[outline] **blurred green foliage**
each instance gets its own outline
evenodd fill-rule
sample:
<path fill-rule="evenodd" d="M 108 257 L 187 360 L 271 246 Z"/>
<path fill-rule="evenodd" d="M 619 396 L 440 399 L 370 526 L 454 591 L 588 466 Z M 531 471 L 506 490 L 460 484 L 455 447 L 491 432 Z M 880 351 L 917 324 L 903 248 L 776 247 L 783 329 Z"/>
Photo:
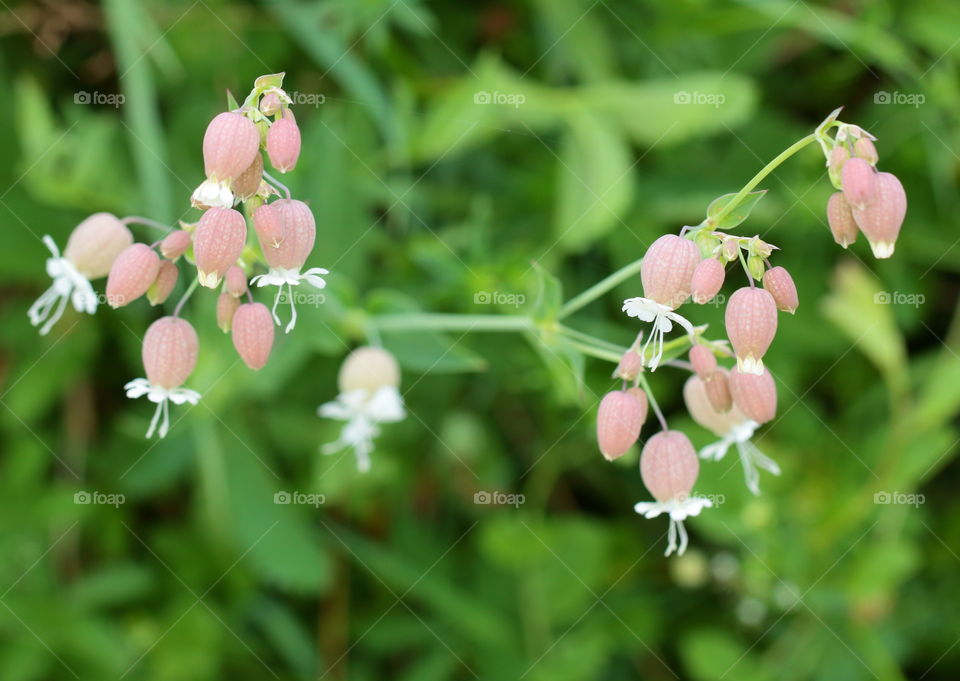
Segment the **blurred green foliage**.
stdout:
<path fill-rule="evenodd" d="M 0 76 L 6 96 L 0 213 L 5 218 L 0 339 L 0 528 L 0 680 L 65 679 L 543 679 L 846 680 L 953 679 L 960 675 L 960 526 L 956 493 L 960 367 L 956 298 L 960 5 L 939 0 L 819 2 L 556 0 L 453 2 L 410 0 L 199 0 L 52 0 L 4 4 Z M 319 457 L 340 426 L 316 418 L 315 406 L 334 397 L 337 363 L 363 336 L 367 315 L 438 311 L 470 314 L 530 312 L 543 281 L 559 303 L 640 256 L 655 236 L 700 219 L 711 198 L 738 189 L 759 167 L 842 104 L 845 118 L 877 134 L 882 166 L 904 180 L 911 206 L 894 259 L 875 262 L 863 242 L 846 252 L 833 245 L 823 217 L 830 189 L 819 153 L 809 148 L 763 183 L 769 192 L 743 227 L 777 244 L 802 293 L 796 318 L 785 318 L 768 360 L 779 381 L 780 418 L 760 432 L 759 443 L 784 469 L 758 499 L 745 492 L 736 460 L 703 466 L 697 491 L 724 495 L 724 503 L 688 523 L 694 547 L 682 558 L 662 559 L 666 522 L 644 521 L 630 507 L 647 496 L 637 472 L 637 451 L 610 465 L 597 454 L 592 432 L 597 397 L 610 387 L 609 364 L 514 333 L 384 333 L 382 342 L 402 359 L 410 418 L 384 430 L 369 475 L 356 474 L 351 456 Z M 151 408 L 123 398 L 122 383 L 140 374 L 139 337 L 157 312 L 141 304 L 82 318 L 70 311 L 48 338 L 38 339 L 24 312 L 45 286 L 43 233 L 62 244 L 75 223 L 95 210 L 170 220 L 189 215 L 188 196 L 202 178 L 200 141 L 207 121 L 259 74 L 286 70 L 286 88 L 315 103 L 296 106 L 305 150 L 288 184 L 316 211 L 319 235 L 311 264 L 331 268 L 326 305 L 302 311 L 296 333 L 280 338 L 266 371 L 247 372 L 213 322 L 212 295 L 194 297 L 191 314 L 201 335 L 201 362 L 190 384 L 205 396 L 196 408 L 176 410 L 171 436 L 157 443 L 142 440 Z M 622 298 L 640 293 L 636 276 L 572 317 L 570 325 L 624 346 L 637 328 L 618 311 Z M 683 414 L 679 371 L 661 370 L 650 378 L 669 418 L 701 447 L 711 439 Z M 273 503 L 278 490 L 324 494 L 321 507 Z M 475 504 L 475 493 L 523 494 L 518 507 Z M 121 505 L 75 503 L 80 491 L 125 495 Z M 722 94 L 723 103 L 683 105 L 677 93 Z M 919 505 L 881 503 L 895 493 L 923 495 Z M 720 310 L 698 313 L 719 334 Z M 482 305 L 484 292 L 515 303 Z"/>

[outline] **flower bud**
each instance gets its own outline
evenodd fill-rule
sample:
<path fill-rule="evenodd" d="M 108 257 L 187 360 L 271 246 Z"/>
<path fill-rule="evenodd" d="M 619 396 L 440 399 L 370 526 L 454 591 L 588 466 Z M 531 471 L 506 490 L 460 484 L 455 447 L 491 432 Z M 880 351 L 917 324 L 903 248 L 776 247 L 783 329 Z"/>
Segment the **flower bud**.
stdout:
<path fill-rule="evenodd" d="M 696 344 L 691 347 L 689 354 L 689 359 L 695 373 L 703 379 L 712 373 L 717 367 L 717 361 L 712 351 L 704 345 Z"/>
<path fill-rule="evenodd" d="M 196 228 L 194 236 L 194 257 L 198 270 L 198 277 L 201 285 L 211 288 L 216 287 L 230 266 L 235 264 L 242 252 L 246 241 L 246 223 L 243 217 L 238 211 L 228 208 L 209 208 L 202 216 Z"/>
<path fill-rule="evenodd" d="M 154 250 L 144 243 L 134 243 L 126 248 L 118 255 L 109 272 L 106 288 L 106 296 L 108 304 L 115 309 L 134 301 L 146 292 L 157 277 L 160 263 L 159 257 Z"/>
<path fill-rule="evenodd" d="M 761 280 L 766 269 L 766 265 L 762 257 L 757 255 L 750 255 L 747 259 L 747 269 L 751 277 L 757 280 Z"/>
<path fill-rule="evenodd" d="M 347 356 L 340 368 L 338 376 L 338 386 L 340 393 L 347 393 L 359 390 L 367 391 L 371 395 L 384 386 L 400 387 L 400 367 L 393 355 L 381 347 L 365 346 L 356 349 Z"/>
<path fill-rule="evenodd" d="M 720 261 L 714 258 L 707 258 L 700 261 L 694 270 L 691 281 L 691 292 L 694 303 L 705 304 L 719 292 L 723 284 L 725 276 L 725 267 Z"/>
<path fill-rule="evenodd" d="M 154 281 L 148 289 L 146 294 L 149 302 L 153 307 L 166 301 L 174 288 L 177 282 L 179 274 L 179 269 L 174 263 L 168 260 L 160 261 L 157 275 Z"/>
<path fill-rule="evenodd" d="M 842 171 L 842 167 L 850 157 L 850 153 L 847 147 L 843 145 L 838 145 L 833 148 L 830 153 L 828 166 L 831 172 L 839 177 Z"/>
<path fill-rule="evenodd" d="M 256 153 L 252 162 L 232 183 L 232 189 L 236 198 L 240 200 L 246 200 L 254 196 L 259 190 L 263 172 L 263 160 L 261 154 Z"/>
<path fill-rule="evenodd" d="M 72 263 L 80 274 L 91 280 L 100 278 L 107 275 L 119 254 L 133 243 L 133 237 L 129 229 L 115 216 L 109 213 L 101 212 L 89 216 L 73 229 L 69 237 L 62 256 Z"/>
<path fill-rule="evenodd" d="M 797 289 L 792 277 L 785 268 L 778 266 L 770 269 L 763 276 L 763 286 L 772 296 L 778 309 L 794 314 L 799 304 Z"/>
<path fill-rule="evenodd" d="M 232 320 L 236 311 L 240 305 L 239 299 L 227 293 L 221 293 L 218 297 L 216 307 L 217 326 L 225 333 L 228 333 L 231 329 Z"/>
<path fill-rule="evenodd" d="M 155 386 L 167 389 L 173 389 L 183 384 L 195 368 L 198 351 L 198 339 L 195 331 L 189 322 L 177 317 L 165 316 L 152 323 L 145 333 L 142 350 L 142 360 L 149 382 Z"/>
<path fill-rule="evenodd" d="M 732 403 L 732 397 L 729 388 L 729 383 L 726 370 L 719 370 L 719 368 L 703 379 L 704 385 L 708 399 L 712 407 L 717 411 L 721 413 L 727 412 L 731 409 Z"/>
<path fill-rule="evenodd" d="M 888 258 L 893 254 L 896 240 L 905 217 L 907 206 L 907 198 L 902 185 L 896 176 L 890 173 L 882 172 L 877 174 L 877 189 L 873 202 L 862 209 L 853 209 L 853 216 L 857 224 L 868 240 L 875 258 Z"/>
<path fill-rule="evenodd" d="M 762 358 L 771 344 L 777 330 L 777 306 L 771 294 L 765 290 L 753 287 L 745 287 L 738 290 L 731 296 L 725 311 L 725 325 L 727 334 L 737 358 L 737 365 L 743 372 L 759 374 L 763 371 Z"/>
<path fill-rule="evenodd" d="M 852 158 L 845 163 L 841 174 L 843 191 L 845 198 L 850 206 L 855 209 L 863 209 L 874 200 L 877 189 L 877 174 L 869 163 L 861 158 Z"/>
<path fill-rule="evenodd" d="M 253 212 L 253 223 L 263 252 L 266 253 L 268 249 L 278 248 L 283 240 L 284 231 L 280 212 L 275 203 L 261 205 Z"/>
<path fill-rule="evenodd" d="M 160 251 L 164 258 L 174 261 L 186 252 L 191 243 L 191 236 L 189 232 L 182 230 L 176 230 L 167 235 L 160 243 Z"/>
<path fill-rule="evenodd" d="M 274 323 L 269 309 L 261 303 L 246 303 L 239 306 L 234 312 L 232 320 L 232 339 L 235 348 L 246 365 L 253 370 L 258 370 L 265 366 L 270 355 L 274 339 Z"/>
<path fill-rule="evenodd" d="M 234 265 L 227 270 L 225 277 L 226 292 L 232 296 L 238 298 L 246 293 L 248 289 L 246 275 L 244 271 L 241 267 Z"/>
<path fill-rule="evenodd" d="M 739 259 L 740 246 L 739 241 L 736 239 L 730 238 L 723 241 L 721 253 L 724 259 L 730 262 Z"/>
<path fill-rule="evenodd" d="M 661 503 L 689 496 L 699 472 L 699 460 L 690 440 L 682 432 L 669 430 L 660 432 L 649 438 L 642 450 L 640 462 L 641 475 L 645 485 L 655 499 Z"/>
<path fill-rule="evenodd" d="M 858 228 L 851 209 L 842 192 L 833 193 L 828 201 L 827 210 L 828 222 L 835 242 L 845 248 L 856 241 L 858 233 Z"/>
<path fill-rule="evenodd" d="M 259 108 L 264 115 L 271 116 L 277 113 L 281 108 L 281 100 L 276 92 L 269 92 L 264 94 L 260 101 Z"/>
<path fill-rule="evenodd" d="M 722 437 L 728 434 L 733 427 L 748 419 L 734 404 L 726 410 L 719 410 L 712 402 L 708 393 L 706 383 L 698 376 L 692 376 L 686 380 L 683 390 L 683 396 L 688 412 L 695 422 L 717 435 Z M 725 369 L 716 372 L 723 376 L 725 383 L 729 386 L 729 378 Z"/>
<path fill-rule="evenodd" d="M 266 149 L 272 165 L 283 174 L 295 168 L 301 149 L 301 137 L 299 129 L 296 123 L 292 118 L 284 117 L 272 124 L 267 133 L 266 140 Z"/>
<path fill-rule="evenodd" d="M 225 112 L 216 116 L 207 127 L 203 140 L 203 152 L 206 177 L 218 180 L 232 180 L 249 168 L 258 152 L 260 143 L 260 135 L 254 123 L 242 114 L 234 112 Z"/>
<path fill-rule="evenodd" d="M 282 242 L 275 246 L 261 240 L 261 247 L 266 261 L 271 268 L 296 269 L 302 267 L 313 248 L 316 234 L 316 230 L 314 218 L 308 206 L 301 201 L 290 199 L 280 199 L 271 204 L 278 213 L 283 232 Z"/>
<path fill-rule="evenodd" d="M 634 381 L 643 369 L 642 357 L 639 352 L 632 348 L 625 352 L 622 356 L 614 376 L 625 381 Z"/>
<path fill-rule="evenodd" d="M 771 420 L 776 416 L 777 400 L 776 389 L 773 377 L 767 369 L 763 369 L 762 374 L 742 373 L 739 369 L 733 369 L 729 375 L 729 388 L 735 405 L 746 417 L 761 424 Z"/>
<path fill-rule="evenodd" d="M 871 166 L 875 166 L 878 161 L 878 154 L 874 144 L 868 137 L 860 137 L 854 144 L 854 155 L 859 158 L 866 160 Z"/>
<path fill-rule="evenodd" d="M 597 438 L 600 451 L 606 460 L 611 461 L 625 454 L 638 439 L 642 425 L 646 417 L 647 407 L 646 397 L 641 390 L 638 394 L 643 395 L 642 400 L 635 394 L 631 394 L 626 391 L 613 391 L 606 394 L 599 405 L 597 420 Z"/>
<path fill-rule="evenodd" d="M 657 239 L 646 251 L 641 266 L 641 279 L 645 297 L 674 309 L 683 304 L 689 296 L 692 276 L 700 260 L 700 251 L 692 241 L 675 235 L 664 235 Z"/>

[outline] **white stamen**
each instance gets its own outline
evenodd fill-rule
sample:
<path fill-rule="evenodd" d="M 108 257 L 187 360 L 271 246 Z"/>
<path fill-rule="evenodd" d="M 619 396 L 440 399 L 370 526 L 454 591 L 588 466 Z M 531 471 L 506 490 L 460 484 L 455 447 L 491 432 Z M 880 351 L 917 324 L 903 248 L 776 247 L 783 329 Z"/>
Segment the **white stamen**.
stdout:
<path fill-rule="evenodd" d="M 358 471 L 367 472 L 371 467 L 370 454 L 373 449 L 373 441 L 380 433 L 379 423 L 400 422 L 405 416 L 402 398 L 395 386 L 382 386 L 371 395 L 366 389 L 360 389 L 342 393 L 336 400 L 318 407 L 319 416 L 346 422 L 338 439 L 323 446 L 322 450 L 323 454 L 332 454 L 352 446 L 356 456 Z"/>
<path fill-rule="evenodd" d="M 694 336 L 694 329 L 690 322 L 667 306 L 650 299 L 641 297 L 636 297 L 625 300 L 621 310 L 629 316 L 636 317 L 645 322 L 651 322 L 653 326 L 652 332 L 648 337 L 642 349 L 642 353 L 645 358 L 647 349 L 653 343 L 653 354 L 645 365 L 654 372 L 662 359 L 665 334 L 671 331 L 675 322 L 690 335 Z"/>
<path fill-rule="evenodd" d="M 137 378 L 124 385 L 127 398 L 135 399 L 146 395 L 149 401 L 156 403 L 157 407 L 152 418 L 146 436 L 149 440 L 156 431 L 159 438 L 164 438 L 169 430 L 170 423 L 169 410 L 169 403 L 179 404 L 188 403 L 195 406 L 202 396 L 195 391 L 182 387 L 169 389 L 153 385 L 147 378 Z"/>
<path fill-rule="evenodd" d="M 53 256 L 46 261 L 46 271 L 53 280 L 51 285 L 34 303 L 28 310 L 28 316 L 33 326 L 43 325 L 39 331 L 40 335 L 46 335 L 63 314 L 69 301 L 78 312 L 93 314 L 97 306 L 97 297 L 88 279 L 66 258 L 62 257 L 54 241 L 48 234 L 42 240 Z"/>
<path fill-rule="evenodd" d="M 291 318 L 285 329 L 285 333 L 289 333 L 296 325 L 297 315 L 294 298 L 293 286 L 297 286 L 303 281 L 318 289 L 325 288 L 326 282 L 320 275 L 330 273 L 325 268 L 312 268 L 301 273 L 299 268 L 272 268 L 265 274 L 261 274 L 251 278 L 250 284 L 256 284 L 257 287 L 272 286 L 278 287 L 271 313 L 276 324 L 280 327 L 281 321 L 276 311 L 282 296 L 285 285 L 290 296 Z"/>

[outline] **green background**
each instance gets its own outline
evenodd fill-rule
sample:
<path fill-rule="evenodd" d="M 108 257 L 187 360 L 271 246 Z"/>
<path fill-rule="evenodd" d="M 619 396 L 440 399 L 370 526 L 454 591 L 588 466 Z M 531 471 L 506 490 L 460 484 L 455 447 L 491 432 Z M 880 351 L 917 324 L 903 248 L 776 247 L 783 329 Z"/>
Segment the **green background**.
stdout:
<path fill-rule="evenodd" d="M 956 494 L 960 365 L 956 317 L 959 5 L 941 0 L 817 2 L 531 0 L 527 2 L 358 0 L 248 2 L 113 0 L 98 5 L 81 1 L 5 4 L 0 42 L 2 215 L 0 359 L 0 680 L 215 679 L 628 679 L 952 679 L 960 676 L 960 503 Z M 549 333 L 391 333 L 382 340 L 402 361 L 409 418 L 384 428 L 368 475 L 357 475 L 351 456 L 319 456 L 340 425 L 316 418 L 315 407 L 335 396 L 337 367 L 349 348 L 363 343 L 368 315 L 422 311 L 512 315 L 534 310 L 539 266 L 557 277 L 568 298 L 638 257 L 656 236 L 699 221 L 710 199 L 741 187 L 761 166 L 842 104 L 844 120 L 861 124 L 879 138 L 880 167 L 902 178 L 911 206 L 893 259 L 877 263 L 862 239 L 847 252 L 834 245 L 824 221 L 829 186 L 820 152 L 810 146 L 762 183 L 769 192 L 739 233 L 760 234 L 783 250 L 774 257 L 799 283 L 801 304 L 795 317 L 784 316 L 767 362 L 778 379 L 780 415 L 756 440 L 784 469 L 751 498 L 734 457 L 703 467 L 696 491 L 723 496 L 723 503 L 688 523 L 693 546 L 683 558 L 664 559 L 666 520 L 642 520 L 631 505 L 649 498 L 637 472 L 637 450 L 610 465 L 597 452 L 593 430 L 597 401 L 612 385 L 609 363 L 582 357 Z M 88 318 L 70 311 L 45 339 L 27 324 L 26 308 L 45 288 L 43 233 L 59 242 L 91 211 L 193 219 L 187 197 L 202 178 L 201 140 L 207 121 L 224 107 L 227 88 L 241 98 L 259 74 L 287 71 L 286 88 L 316 102 L 295 105 L 304 140 L 300 164 L 284 180 L 316 213 L 319 239 L 308 264 L 332 269 L 324 305 L 302 307 L 296 332 L 279 339 L 265 371 L 248 372 L 213 322 L 213 293 L 200 290 L 187 309 L 201 336 L 200 362 L 188 385 L 205 395 L 197 408 L 175 408 L 173 432 L 162 443 L 143 440 L 152 405 L 125 399 L 121 385 L 142 373 L 139 338 L 159 312 L 143 302 Z M 622 346 L 638 328 L 619 311 L 622 298 L 642 293 L 637 276 L 571 317 L 570 325 Z M 673 428 L 684 429 L 699 448 L 712 440 L 683 413 L 681 372 L 667 367 L 650 378 Z M 322 507 L 273 504 L 278 490 L 324 494 Z M 519 507 L 474 504 L 480 491 L 524 495 Z M 74 503 L 78 491 L 125 495 L 120 506 Z M 721 311 L 709 306 L 688 312 L 721 336 Z M 724 95 L 720 105 L 674 103 L 677 92 Z M 519 106 L 475 103 L 478 92 L 524 96 Z M 877 494 L 922 494 L 917 505 L 877 503 Z"/>

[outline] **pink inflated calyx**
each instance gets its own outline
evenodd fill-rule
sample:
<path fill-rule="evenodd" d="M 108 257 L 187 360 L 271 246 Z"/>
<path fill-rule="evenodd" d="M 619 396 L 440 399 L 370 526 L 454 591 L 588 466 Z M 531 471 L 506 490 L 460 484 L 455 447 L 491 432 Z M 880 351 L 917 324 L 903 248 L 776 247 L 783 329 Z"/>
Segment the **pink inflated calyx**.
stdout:
<path fill-rule="evenodd" d="M 268 249 L 277 249 L 283 241 L 284 231 L 281 212 L 275 203 L 261 205 L 253 212 L 253 223 L 262 250 L 265 254 Z"/>
<path fill-rule="evenodd" d="M 225 288 L 227 293 L 233 297 L 238 298 L 246 293 L 248 289 L 246 273 L 241 267 L 234 265 L 227 270 L 225 277 Z"/>
<path fill-rule="evenodd" d="M 797 288 L 790 274 L 785 268 L 778 266 L 769 269 L 765 272 L 762 280 L 763 286 L 772 296 L 779 310 L 794 314 L 799 304 Z"/>
<path fill-rule="evenodd" d="M 149 302 L 153 307 L 166 301 L 172 292 L 177 282 L 179 274 L 179 270 L 175 264 L 168 260 L 162 260 L 159 266 L 157 275 L 154 281 L 148 289 L 146 294 Z"/>
<path fill-rule="evenodd" d="M 701 258 L 699 248 L 690 240 L 674 235 L 665 235 L 658 238 L 647 250 L 641 263 L 641 279 L 644 291 L 644 297 L 655 301 L 674 310 L 684 303 L 689 296 L 693 274 Z"/>
<path fill-rule="evenodd" d="M 711 374 L 717 367 L 717 361 L 715 355 L 707 346 L 696 344 L 691 347 L 689 354 L 689 359 L 692 367 L 695 373 L 702 378 Z"/>
<path fill-rule="evenodd" d="M 872 202 L 863 208 L 853 208 L 853 217 L 870 244 L 874 256 L 878 258 L 888 258 L 893 254 L 895 246 L 907 209 L 907 199 L 903 186 L 895 175 L 885 172 L 876 174 L 876 191 Z"/>
<path fill-rule="evenodd" d="M 160 251 L 164 258 L 174 261 L 184 254 L 190 246 L 191 242 L 191 236 L 189 232 L 181 229 L 182 230 L 176 230 L 167 235 L 160 243 Z"/>
<path fill-rule="evenodd" d="M 250 369 L 257 370 L 261 369 L 268 361 L 274 340 L 274 322 L 269 309 L 261 303 L 246 303 L 239 306 L 234 313 L 232 319 L 232 335 L 233 345 L 244 362 Z"/>
<path fill-rule="evenodd" d="M 236 198 L 240 200 L 246 200 L 254 196 L 260 188 L 263 172 L 263 160 L 261 154 L 257 152 L 254 156 L 252 163 L 239 175 L 232 181 L 232 189 Z"/>
<path fill-rule="evenodd" d="M 187 321 L 177 317 L 166 316 L 152 323 L 145 334 L 142 349 L 142 360 L 148 379 L 152 385 L 169 390 L 182 385 L 195 368 L 198 351 L 198 340 L 196 332 Z"/>
<path fill-rule="evenodd" d="M 194 259 L 198 269 L 198 278 L 201 285 L 212 288 L 217 286 L 230 266 L 234 265 L 242 253 L 246 240 L 246 223 L 242 215 L 238 211 L 228 208 L 209 208 L 201 217 L 194 234 Z"/>
<path fill-rule="evenodd" d="M 126 305 L 145 294 L 158 275 L 160 259 L 156 252 L 146 244 L 136 243 L 129 246 L 118 255 L 109 272 L 106 288 L 106 300 L 111 307 L 116 308 Z"/>
<path fill-rule="evenodd" d="M 729 388 L 728 373 L 726 369 L 717 369 L 702 379 L 707 396 L 713 408 L 721 413 L 728 412 L 731 408 L 733 403 L 731 393 Z"/>
<path fill-rule="evenodd" d="M 634 381 L 643 369 L 642 355 L 632 348 L 622 355 L 614 375 L 619 378 L 625 381 Z"/>
<path fill-rule="evenodd" d="M 725 311 L 725 325 L 727 334 L 737 359 L 737 365 L 742 372 L 758 374 L 763 372 L 763 357 L 772 342 L 777 330 L 777 306 L 773 297 L 768 291 L 753 287 L 745 287 L 738 290 L 731 296 Z"/>
<path fill-rule="evenodd" d="M 641 476 L 645 485 L 655 499 L 660 502 L 683 499 L 689 496 L 699 474 L 699 461 L 695 450 L 686 435 L 678 431 L 667 430 L 659 432 L 648 439 L 642 450 L 640 461 Z"/>
<path fill-rule="evenodd" d="M 691 417 L 700 425 L 721 437 L 727 435 L 733 427 L 746 420 L 746 418 L 739 409 L 732 405 L 728 408 L 723 410 L 717 408 L 709 396 L 706 381 L 695 375 L 687 379 L 684 385 L 683 392 L 684 402 Z M 726 370 L 719 370 L 717 373 L 723 376 L 724 380 L 728 380 Z"/>
<path fill-rule="evenodd" d="M 639 437 L 641 428 L 646 416 L 646 397 L 640 390 L 641 399 L 636 393 L 632 394 L 626 391 L 613 391 L 606 394 L 599 405 L 597 420 L 597 440 L 602 455 L 610 462 L 626 453 Z"/>
<path fill-rule="evenodd" d="M 843 193 L 849 205 L 855 209 L 863 209 L 873 201 L 877 190 L 877 174 L 869 163 L 861 158 L 851 158 L 844 165 L 841 173 Z"/>
<path fill-rule="evenodd" d="M 74 228 L 69 237 L 62 256 L 72 263 L 79 273 L 91 280 L 100 278 L 108 274 L 113 263 L 120 254 L 133 243 L 133 237 L 128 227 L 115 216 L 109 213 L 102 212 L 91 215 Z"/>
<path fill-rule="evenodd" d="M 867 161 L 870 165 L 875 166 L 879 158 L 875 145 L 868 137 L 860 137 L 854 144 L 854 155 Z"/>
<path fill-rule="evenodd" d="M 219 181 L 232 180 L 249 168 L 258 152 L 260 143 L 260 135 L 254 123 L 244 115 L 234 112 L 225 112 L 218 115 L 209 123 L 203 138 L 203 154 L 206 177 Z"/>
<path fill-rule="evenodd" d="M 295 168 L 301 149 L 301 137 L 300 130 L 288 109 L 282 118 L 273 123 L 267 132 L 266 141 L 266 149 L 272 165 L 283 174 Z"/>
<path fill-rule="evenodd" d="M 289 270 L 300 269 L 312 251 L 316 235 L 315 221 L 312 212 L 304 202 L 292 199 L 280 199 L 270 205 L 277 212 L 283 231 L 282 241 L 277 245 L 261 242 L 261 246 L 266 262 L 271 268 Z"/>
<path fill-rule="evenodd" d="M 691 278 L 691 293 L 693 301 L 698 304 L 705 304 L 715 297 L 722 287 L 725 277 L 725 267 L 717 258 L 705 258 L 698 263 Z"/>
<path fill-rule="evenodd" d="M 729 385 L 734 404 L 746 417 L 761 424 L 771 420 L 776 416 L 777 402 L 776 387 L 772 376 L 766 368 L 761 374 L 745 373 L 737 369 L 733 369 L 729 375 Z"/>
<path fill-rule="evenodd" d="M 828 223 L 835 242 L 845 248 L 856 241 L 859 231 L 853 213 L 842 192 L 837 192 L 831 195 L 827 205 L 827 211 Z"/>
<path fill-rule="evenodd" d="M 240 304 L 239 299 L 225 292 L 219 295 L 216 304 L 216 311 L 217 325 L 224 333 L 228 333 L 231 329 L 233 317 Z"/>

